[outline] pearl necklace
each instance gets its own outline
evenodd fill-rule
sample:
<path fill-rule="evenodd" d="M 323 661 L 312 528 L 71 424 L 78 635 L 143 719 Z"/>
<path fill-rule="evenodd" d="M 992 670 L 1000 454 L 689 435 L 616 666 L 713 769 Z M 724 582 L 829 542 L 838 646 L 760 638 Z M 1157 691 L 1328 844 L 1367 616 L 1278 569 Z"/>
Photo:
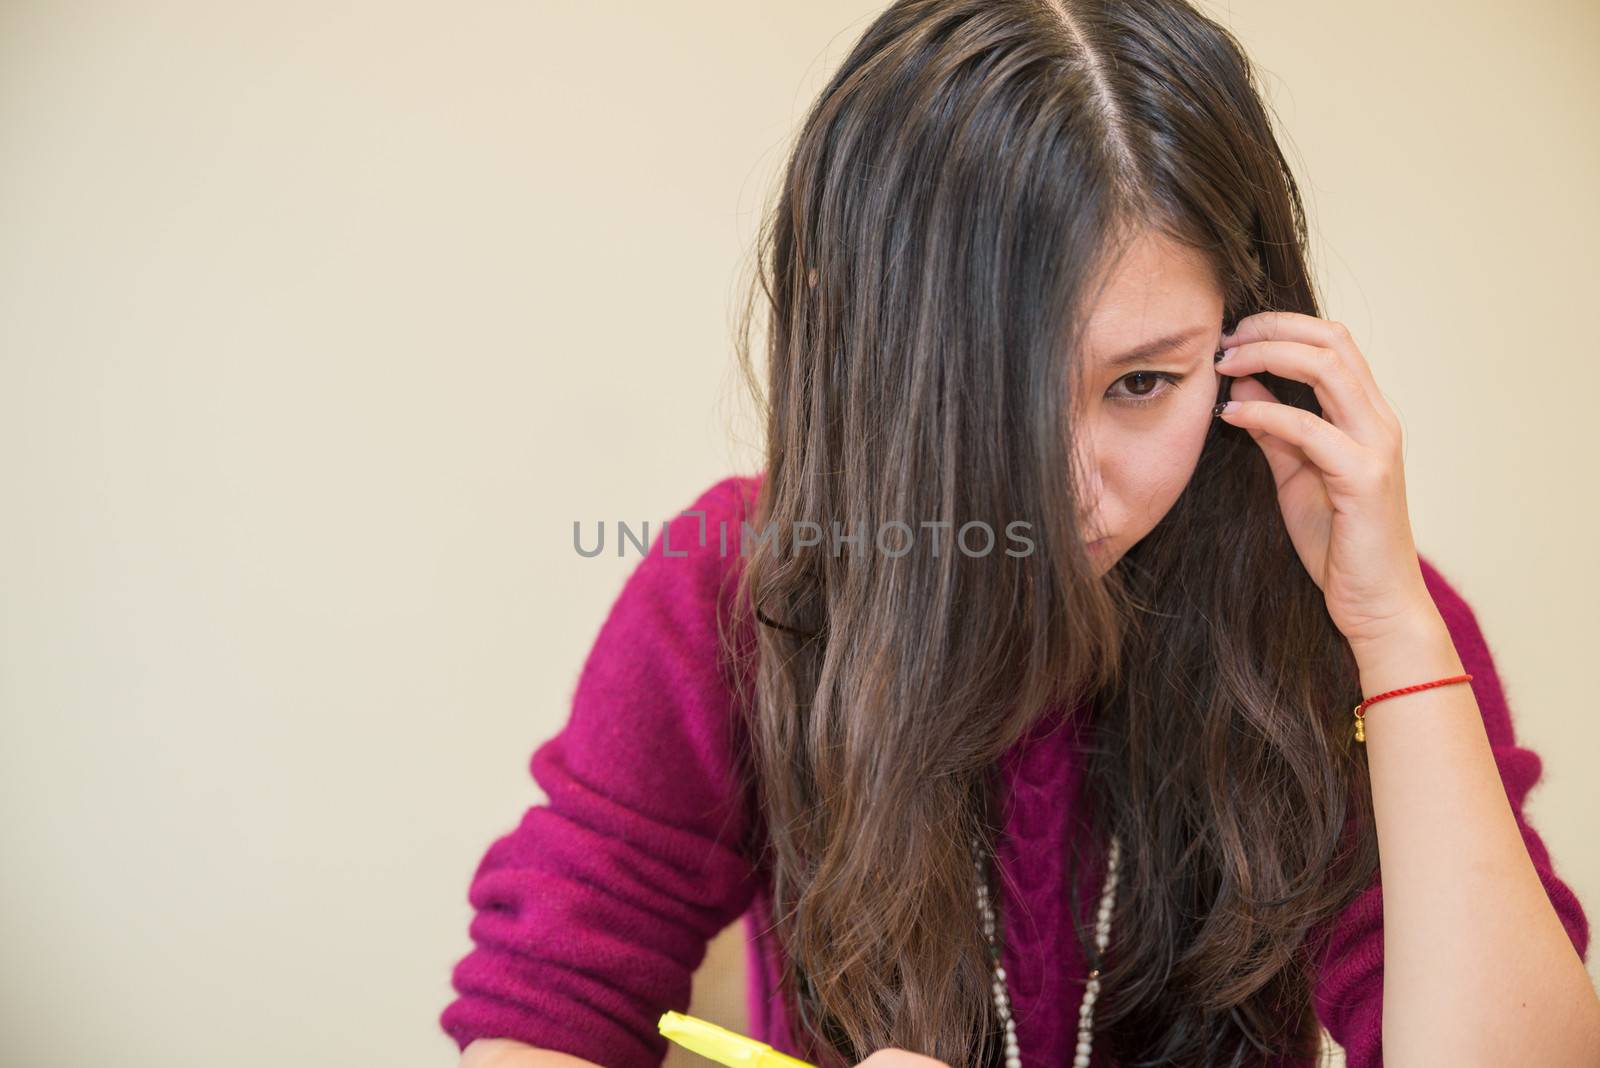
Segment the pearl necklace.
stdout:
<path fill-rule="evenodd" d="M 994 966 L 993 994 L 996 1007 L 1005 1027 L 1005 1068 L 1022 1068 L 1014 1021 L 1011 1015 L 1000 950 L 996 940 L 996 922 L 978 841 L 975 836 L 972 841 L 979 909 Z M 1095 944 L 1096 948 L 1095 961 L 1101 960 L 1109 940 L 1111 914 L 1114 905 L 1120 856 L 1120 840 L 1113 835 L 1110 842 L 1107 871 L 1097 915 Z M 1078 1041 L 1073 1062 L 1074 1068 L 1088 1068 L 1092 1049 L 1093 1029 L 1093 1008 L 1100 989 L 1099 967 L 1091 967 L 1079 1010 Z"/>

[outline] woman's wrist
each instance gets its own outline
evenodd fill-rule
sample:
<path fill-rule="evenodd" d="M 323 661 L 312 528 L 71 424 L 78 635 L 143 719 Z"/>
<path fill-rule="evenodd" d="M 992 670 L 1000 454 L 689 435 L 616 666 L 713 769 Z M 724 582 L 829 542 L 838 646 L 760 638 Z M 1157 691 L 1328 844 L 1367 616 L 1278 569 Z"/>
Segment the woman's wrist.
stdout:
<path fill-rule="evenodd" d="M 1362 694 L 1369 697 L 1382 692 L 1465 672 L 1447 624 L 1432 601 L 1396 622 L 1394 627 L 1381 636 L 1351 643 L 1360 675 Z"/>

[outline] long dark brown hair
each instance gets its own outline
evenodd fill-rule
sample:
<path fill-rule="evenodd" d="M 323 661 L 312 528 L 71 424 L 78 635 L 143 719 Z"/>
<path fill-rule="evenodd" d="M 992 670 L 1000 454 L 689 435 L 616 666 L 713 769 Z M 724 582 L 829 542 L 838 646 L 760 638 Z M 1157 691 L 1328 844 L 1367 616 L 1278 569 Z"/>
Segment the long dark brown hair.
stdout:
<path fill-rule="evenodd" d="M 988 956 L 974 906 L 969 836 L 995 844 L 997 760 L 1056 703 L 1084 701 L 1093 711 L 1084 790 L 1096 837 L 1121 836 L 1124 867 L 1096 1015 L 1097 1033 L 1119 1065 L 1248 1065 L 1315 1051 L 1312 934 L 1371 881 L 1377 862 L 1364 757 L 1349 741 L 1349 710 L 1361 697 L 1353 657 L 1289 542 L 1265 459 L 1243 430 L 1216 424 L 1184 493 L 1156 527 L 1102 576 L 1085 551 L 1071 412 L 1083 386 L 1079 341 L 1104 271 L 1136 235 L 1153 229 L 1206 254 L 1223 288 L 1226 325 L 1266 308 L 1320 314 L 1307 264 L 1304 206 L 1239 42 L 1182 0 L 899 0 L 871 23 L 806 115 L 760 235 L 757 281 L 742 312 L 738 351 L 765 417 L 765 473 L 749 526 L 778 535 L 746 549 L 736 601 L 760 621 L 748 646 L 749 771 L 762 811 L 775 921 L 786 956 L 782 992 L 810 1060 L 849 1064 L 892 1045 L 965 1066 L 993 1063 L 1000 1051 Z M 978 520 L 997 533 L 1024 519 L 1032 552 L 968 554 L 956 534 Z M 1309 386 L 1262 373 L 1279 400 L 1320 412 Z M 749 335 L 757 304 L 768 322 L 765 375 L 754 368 Z M 827 533 L 815 548 L 796 544 L 801 522 Z M 902 535 L 876 540 L 891 521 L 913 527 L 915 551 Z M 1093 923 L 1072 906 L 1087 949 Z"/>

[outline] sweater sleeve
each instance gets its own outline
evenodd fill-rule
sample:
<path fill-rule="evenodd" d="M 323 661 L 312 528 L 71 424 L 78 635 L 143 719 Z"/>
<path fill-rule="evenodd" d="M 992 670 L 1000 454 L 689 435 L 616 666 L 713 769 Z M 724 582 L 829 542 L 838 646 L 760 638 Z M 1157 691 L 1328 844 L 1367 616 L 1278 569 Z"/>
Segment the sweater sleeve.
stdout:
<path fill-rule="evenodd" d="M 533 752 L 528 769 L 548 800 L 527 809 L 516 827 L 490 844 L 469 884 L 471 950 L 451 972 L 455 996 L 438 1021 L 461 1050 L 479 1037 L 503 1037 L 570 1054 L 610 1068 L 652 1068 L 663 1063 L 669 1043 L 656 1029 L 662 1011 L 687 1011 L 693 973 L 704 959 L 708 941 L 745 911 L 757 887 L 748 843 L 753 824 L 741 783 L 735 703 L 719 648 L 719 615 L 731 596 L 746 479 L 733 477 L 708 488 L 655 538 L 615 599 L 581 670 L 565 727 Z M 730 529 L 725 553 L 718 528 Z"/>
<path fill-rule="evenodd" d="M 1429 561 L 1419 556 L 1426 583 L 1451 634 L 1481 712 L 1490 744 L 1520 831 L 1538 875 L 1579 956 L 1587 963 L 1589 928 L 1586 916 L 1572 890 L 1557 876 L 1545 844 L 1523 815 L 1524 798 L 1541 777 L 1542 764 L 1536 752 L 1516 742 L 1506 697 L 1487 644 L 1470 606 Z M 1321 960 L 1314 989 L 1314 1008 L 1323 1025 L 1345 1051 L 1347 1068 L 1382 1068 L 1383 924 L 1381 879 L 1377 879 L 1336 917 Z"/>

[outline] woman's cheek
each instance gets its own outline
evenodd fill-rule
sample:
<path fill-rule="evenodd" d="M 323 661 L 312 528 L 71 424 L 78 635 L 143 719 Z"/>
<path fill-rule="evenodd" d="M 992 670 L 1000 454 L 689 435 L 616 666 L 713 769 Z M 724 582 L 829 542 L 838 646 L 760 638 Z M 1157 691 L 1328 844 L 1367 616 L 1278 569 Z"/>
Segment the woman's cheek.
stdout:
<path fill-rule="evenodd" d="M 1170 418 L 1141 436 L 1136 448 L 1139 455 L 1137 461 L 1147 498 L 1158 502 L 1162 515 L 1178 497 L 1191 480 L 1206 442 L 1212 418 L 1209 405 L 1199 411 L 1200 419 L 1186 411 L 1181 418 Z"/>

